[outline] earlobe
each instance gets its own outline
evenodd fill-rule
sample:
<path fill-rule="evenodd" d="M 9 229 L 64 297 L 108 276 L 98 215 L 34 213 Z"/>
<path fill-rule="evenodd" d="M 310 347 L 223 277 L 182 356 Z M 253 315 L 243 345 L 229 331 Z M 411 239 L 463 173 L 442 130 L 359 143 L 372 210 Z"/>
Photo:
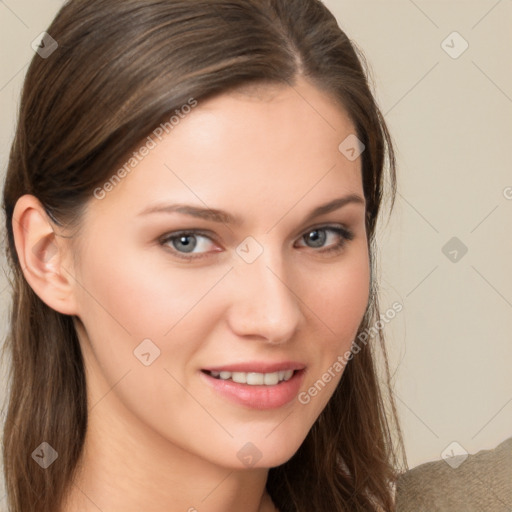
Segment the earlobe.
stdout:
<path fill-rule="evenodd" d="M 58 235 L 52 222 L 38 199 L 31 195 L 24 195 L 18 199 L 13 214 L 12 224 L 16 250 L 24 276 L 30 286 L 43 302 L 53 309 L 61 313 L 69 315 L 77 315 L 74 292 L 74 281 L 70 273 L 71 269 L 65 267 L 66 253 L 69 249 L 69 245 L 64 238 Z"/>

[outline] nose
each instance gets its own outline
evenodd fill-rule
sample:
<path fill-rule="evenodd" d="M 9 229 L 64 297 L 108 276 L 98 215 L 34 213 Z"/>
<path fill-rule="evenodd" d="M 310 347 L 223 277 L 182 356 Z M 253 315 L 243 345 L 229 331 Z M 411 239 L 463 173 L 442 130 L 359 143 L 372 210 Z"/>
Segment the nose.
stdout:
<path fill-rule="evenodd" d="M 228 321 L 232 330 L 239 336 L 264 338 L 268 342 L 275 344 L 281 344 L 291 339 L 298 328 L 303 317 L 301 307 L 301 300 L 293 290 L 286 277 L 290 273 L 280 257 L 272 257 L 267 250 L 253 263 L 238 262 L 231 276 L 234 289 L 228 316 Z"/>

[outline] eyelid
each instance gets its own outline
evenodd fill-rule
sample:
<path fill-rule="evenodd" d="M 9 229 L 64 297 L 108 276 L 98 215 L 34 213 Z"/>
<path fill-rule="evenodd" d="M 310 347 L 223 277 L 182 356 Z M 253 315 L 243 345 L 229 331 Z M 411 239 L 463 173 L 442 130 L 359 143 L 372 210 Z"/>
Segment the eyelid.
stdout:
<path fill-rule="evenodd" d="M 300 237 L 309 232 L 316 229 L 330 229 L 328 228 L 340 229 L 348 233 L 352 233 L 351 229 L 348 225 L 343 223 L 338 222 L 324 223 L 317 223 L 310 226 L 304 230 L 301 231 L 298 236 Z"/>
<path fill-rule="evenodd" d="M 330 250 L 334 250 L 337 248 L 342 247 L 355 238 L 355 233 L 349 228 L 342 224 L 322 224 L 313 226 L 305 230 L 297 239 L 298 241 L 303 240 L 304 236 L 305 236 L 312 231 L 318 230 L 337 233 L 342 239 L 338 244 L 334 244 L 320 249 L 313 252 L 322 253 L 329 252 Z"/>
<path fill-rule="evenodd" d="M 160 241 L 164 240 L 168 240 L 172 238 L 176 238 L 180 236 L 189 235 L 202 236 L 211 239 L 212 241 L 216 241 L 216 235 L 214 232 L 197 228 L 181 229 L 175 231 L 171 231 L 167 232 L 158 238 Z"/>

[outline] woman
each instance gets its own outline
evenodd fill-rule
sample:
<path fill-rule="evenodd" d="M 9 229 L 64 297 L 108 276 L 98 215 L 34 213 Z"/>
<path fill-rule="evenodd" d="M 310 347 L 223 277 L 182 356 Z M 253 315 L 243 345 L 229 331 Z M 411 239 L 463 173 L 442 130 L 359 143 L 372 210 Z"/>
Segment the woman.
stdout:
<path fill-rule="evenodd" d="M 71 0 L 64 6 L 44 36 L 26 78 L 4 193 L 9 258 L 13 273 L 13 304 L 7 349 L 12 358 L 10 397 L 4 437 L 4 460 L 10 512 L 135 511 L 323 511 L 392 510 L 401 443 L 393 400 L 380 390 L 373 358 L 378 347 L 383 348 L 375 276 L 375 228 L 384 195 L 395 198 L 395 165 L 391 138 L 370 90 L 359 55 L 330 12 L 316 0 Z"/>

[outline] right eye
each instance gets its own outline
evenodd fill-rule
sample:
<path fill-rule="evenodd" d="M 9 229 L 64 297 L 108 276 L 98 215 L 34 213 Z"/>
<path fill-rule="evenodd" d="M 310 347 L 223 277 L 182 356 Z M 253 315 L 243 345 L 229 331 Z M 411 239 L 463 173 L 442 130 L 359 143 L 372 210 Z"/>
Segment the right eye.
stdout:
<path fill-rule="evenodd" d="M 219 250 L 207 251 L 209 243 L 208 241 L 213 244 L 213 242 L 211 238 L 205 234 L 194 231 L 183 231 L 166 234 L 160 241 L 161 245 L 171 249 L 176 256 L 185 259 L 193 259 L 203 257 L 209 252 L 219 252 Z"/>

